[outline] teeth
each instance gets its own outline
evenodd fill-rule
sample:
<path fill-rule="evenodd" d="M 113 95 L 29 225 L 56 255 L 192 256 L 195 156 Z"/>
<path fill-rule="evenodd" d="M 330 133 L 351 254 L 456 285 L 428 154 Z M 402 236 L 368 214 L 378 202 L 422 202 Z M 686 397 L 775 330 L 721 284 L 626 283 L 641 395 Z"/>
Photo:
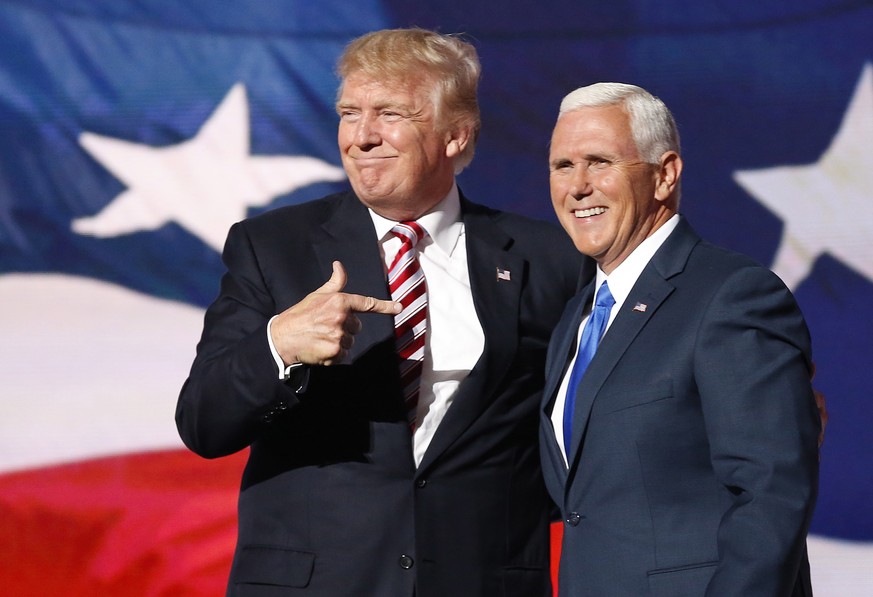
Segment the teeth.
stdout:
<path fill-rule="evenodd" d="M 606 212 L 608 210 L 604 207 L 596 207 L 582 210 L 576 210 L 574 213 L 576 218 L 583 218 L 601 214 Z"/>

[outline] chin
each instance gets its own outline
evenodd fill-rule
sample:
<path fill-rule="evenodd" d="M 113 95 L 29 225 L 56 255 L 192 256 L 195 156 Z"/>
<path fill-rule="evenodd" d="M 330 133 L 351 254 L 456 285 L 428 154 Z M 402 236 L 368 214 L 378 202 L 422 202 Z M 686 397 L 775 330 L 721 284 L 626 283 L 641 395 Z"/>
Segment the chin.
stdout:
<path fill-rule="evenodd" d="M 586 240 L 588 239 L 580 239 L 576 237 L 571 237 L 574 245 L 579 252 L 590 257 L 595 257 L 603 252 L 602 250 L 591 243 Z"/>

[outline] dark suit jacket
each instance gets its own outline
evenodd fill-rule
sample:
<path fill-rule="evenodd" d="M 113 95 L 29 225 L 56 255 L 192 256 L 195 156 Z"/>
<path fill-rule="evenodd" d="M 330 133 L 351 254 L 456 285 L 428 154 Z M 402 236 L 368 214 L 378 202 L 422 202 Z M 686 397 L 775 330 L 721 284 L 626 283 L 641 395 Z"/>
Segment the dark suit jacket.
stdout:
<path fill-rule="evenodd" d="M 218 299 L 207 309 L 204 331 L 190 375 L 181 392 L 175 418 L 185 444 L 204 457 L 220 457 L 252 446 L 239 498 L 239 535 L 227 595 L 406 596 L 428 597 L 517 595 L 523 597 L 549 594 L 548 501 L 539 466 L 537 435 L 545 356 L 549 336 L 568 298 L 576 292 L 581 258 L 557 227 L 461 201 L 474 303 L 485 334 L 485 353 L 460 387 L 420 466 L 415 469 L 399 383 L 391 316 L 360 314 L 364 329 L 355 338 L 348 365 L 312 368 L 307 390 L 298 396 L 289 384 L 279 382 L 266 337 L 267 319 L 300 301 L 330 278 L 332 260 L 341 260 L 350 275 L 345 292 L 389 298 L 372 220 L 353 193 L 343 193 L 310 203 L 278 209 L 233 226 L 223 255 L 227 268 Z M 497 267 L 510 272 L 510 281 L 496 279 Z"/>
<path fill-rule="evenodd" d="M 578 324 L 594 290 L 593 283 L 571 302 L 558 325 L 549 350 L 541 425 L 542 458 L 547 486 L 565 521 L 559 585 L 562 596 L 775 596 L 810 591 L 804 543 L 817 492 L 819 420 L 810 383 L 810 339 L 803 317 L 791 294 L 774 274 L 746 258 L 703 242 L 683 219 L 646 267 L 601 342 L 577 392 L 569 471 L 562 460 L 549 416 L 569 358 L 574 354 Z"/>

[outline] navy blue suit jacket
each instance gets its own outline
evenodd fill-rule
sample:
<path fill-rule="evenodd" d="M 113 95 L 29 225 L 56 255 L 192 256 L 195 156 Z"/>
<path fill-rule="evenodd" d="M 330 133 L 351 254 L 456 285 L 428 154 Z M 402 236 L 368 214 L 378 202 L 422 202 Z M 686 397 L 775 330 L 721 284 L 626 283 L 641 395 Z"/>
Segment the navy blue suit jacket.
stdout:
<path fill-rule="evenodd" d="M 565 520 L 559 583 L 561 596 L 752 596 L 803 595 L 811 591 L 804 543 L 817 492 L 819 419 L 810 382 L 811 350 L 807 326 L 791 294 L 774 274 L 747 258 L 703 242 L 683 219 L 647 265 L 601 342 L 578 388 L 569 465 L 565 466 L 549 419 L 559 383 L 576 348 L 576 334 L 585 306 L 592 302 L 593 282 L 568 305 L 550 344 L 541 421 L 542 456 L 546 483 Z"/>
<path fill-rule="evenodd" d="M 204 457 L 218 457 L 251 447 L 239 498 L 239 535 L 228 590 L 230 596 L 411 596 L 444 597 L 448 595 L 529 597 L 549 594 L 548 500 L 538 462 L 538 419 L 548 338 L 567 300 L 576 292 L 581 258 L 557 226 L 493 210 L 461 200 L 474 305 L 485 334 L 484 354 L 460 387 L 419 467 L 415 468 L 398 377 L 392 316 L 361 313 L 362 326 L 345 365 L 312 368 L 307 391 L 300 395 L 279 380 L 266 338 L 267 319 L 298 302 L 329 279 L 332 260 L 341 260 L 349 275 L 345 292 L 388 298 L 384 270 L 371 218 L 354 193 L 342 193 L 313 202 L 275 210 L 234 225 L 223 252 L 227 270 L 218 299 L 208 308 L 197 355 L 178 402 L 177 425 L 185 444 Z M 497 280 L 497 268 L 508 271 L 510 280 Z"/>

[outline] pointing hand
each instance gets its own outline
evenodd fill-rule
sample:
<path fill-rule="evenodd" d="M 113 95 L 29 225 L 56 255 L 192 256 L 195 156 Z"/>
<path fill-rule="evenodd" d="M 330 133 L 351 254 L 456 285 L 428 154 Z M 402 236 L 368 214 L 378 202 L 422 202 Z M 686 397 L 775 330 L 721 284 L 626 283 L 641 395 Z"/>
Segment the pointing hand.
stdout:
<path fill-rule="evenodd" d="M 395 315 L 403 309 L 400 303 L 377 299 L 373 297 L 343 293 L 347 280 L 346 272 L 340 261 L 334 261 L 332 275 L 321 287 L 308 295 L 300 302 L 284 311 L 274 319 L 271 328 L 272 339 L 276 348 L 286 365 L 301 363 L 312 365 L 334 365 L 343 361 L 354 341 L 354 337 L 361 329 L 361 323 L 355 313 L 369 312 Z"/>

